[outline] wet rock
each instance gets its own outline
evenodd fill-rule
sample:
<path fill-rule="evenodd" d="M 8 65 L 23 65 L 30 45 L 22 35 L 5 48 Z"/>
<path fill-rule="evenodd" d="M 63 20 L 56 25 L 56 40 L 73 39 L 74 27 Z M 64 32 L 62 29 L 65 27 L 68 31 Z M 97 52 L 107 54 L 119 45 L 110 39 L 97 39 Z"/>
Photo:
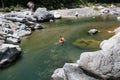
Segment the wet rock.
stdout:
<path fill-rule="evenodd" d="M 47 10 L 46 8 L 39 8 L 33 13 L 35 14 L 33 14 L 35 18 L 37 18 L 38 21 L 49 21 L 49 20 L 54 18 L 54 15 L 52 14 L 48 11 Z"/>
<path fill-rule="evenodd" d="M 90 29 L 88 32 L 88 34 L 93 35 L 98 33 L 99 31 L 96 29 Z"/>
<path fill-rule="evenodd" d="M 20 56 L 21 50 L 21 49 L 18 45 L 8 44 L 2 44 L 0 47 L 0 68 L 5 67 L 12 62 L 19 56 Z"/>

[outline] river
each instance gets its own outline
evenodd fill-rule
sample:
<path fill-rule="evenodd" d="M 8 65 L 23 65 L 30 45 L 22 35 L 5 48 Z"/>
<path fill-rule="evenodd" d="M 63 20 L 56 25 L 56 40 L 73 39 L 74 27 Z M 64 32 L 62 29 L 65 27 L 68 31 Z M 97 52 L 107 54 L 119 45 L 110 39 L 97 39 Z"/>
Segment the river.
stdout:
<path fill-rule="evenodd" d="M 120 26 L 120 23 L 114 18 L 108 18 L 94 17 L 96 18 L 90 17 L 90 18 L 72 19 L 66 19 L 56 20 L 55 22 L 51 23 L 50 22 L 42 23 L 45 27 L 45 29 L 35 31 L 29 36 L 25 37 L 20 45 L 23 50 L 23 52 L 20 58 L 20 59 L 15 62 L 9 67 L 0 71 L 0 80 L 51 80 L 51 76 L 55 69 L 58 68 L 62 67 L 66 62 L 76 62 L 82 52 L 89 51 L 93 51 L 99 49 L 97 46 L 96 49 L 86 48 L 80 48 L 73 45 L 73 43 L 76 39 L 81 38 L 88 39 L 92 39 L 101 41 L 105 39 L 107 39 L 113 35 L 107 32 L 109 30 L 113 30 L 119 26 Z M 101 32 L 93 36 L 88 35 L 87 32 L 87 31 L 92 28 L 95 28 L 101 31 Z M 60 35 L 63 35 L 65 38 L 65 44 L 61 46 L 61 45 L 58 44 L 58 42 Z"/>

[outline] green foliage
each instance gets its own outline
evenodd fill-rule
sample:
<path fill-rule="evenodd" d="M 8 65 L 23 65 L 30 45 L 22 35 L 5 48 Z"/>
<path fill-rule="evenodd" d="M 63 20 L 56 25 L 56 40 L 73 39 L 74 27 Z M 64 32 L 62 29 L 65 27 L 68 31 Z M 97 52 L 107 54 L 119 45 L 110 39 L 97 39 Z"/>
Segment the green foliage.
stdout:
<path fill-rule="evenodd" d="M 73 45 L 83 48 L 95 48 L 99 46 L 100 42 L 101 41 L 91 40 L 81 39 L 77 39 L 73 44 Z"/>
<path fill-rule="evenodd" d="M 116 6 L 120 7 L 120 3 L 118 3 L 114 5 L 116 5 Z"/>
<path fill-rule="evenodd" d="M 97 11 L 100 9 L 96 7 L 92 8 Z"/>
<path fill-rule="evenodd" d="M 106 7 L 110 6 L 110 4 L 109 4 L 104 3 L 102 4 L 100 5 Z"/>
<path fill-rule="evenodd" d="M 83 5 L 88 5 L 89 7 L 89 3 L 94 3 L 94 4 L 98 3 L 102 3 L 104 5 L 102 6 L 107 6 L 108 3 L 120 3 L 120 0 L 31 0 L 32 1 L 35 3 L 36 7 L 45 7 L 49 9 L 53 9 L 64 8 L 72 8 L 77 7 L 82 4 Z M 8 0 L 10 1 L 6 0 L 3 0 L 4 5 L 5 7 L 16 6 L 17 4 L 21 5 L 25 7 L 27 7 L 27 4 L 30 0 Z M 8 8 L 7 10 L 9 11 Z M 119 7 L 119 4 L 118 5 Z M 2 5 L 1 6 L 2 8 Z"/>
<path fill-rule="evenodd" d="M 23 9 L 24 8 L 18 5 L 17 6 L 13 6 L 2 8 L 0 8 L 0 12 L 6 12 L 15 11 L 19 11 Z"/>

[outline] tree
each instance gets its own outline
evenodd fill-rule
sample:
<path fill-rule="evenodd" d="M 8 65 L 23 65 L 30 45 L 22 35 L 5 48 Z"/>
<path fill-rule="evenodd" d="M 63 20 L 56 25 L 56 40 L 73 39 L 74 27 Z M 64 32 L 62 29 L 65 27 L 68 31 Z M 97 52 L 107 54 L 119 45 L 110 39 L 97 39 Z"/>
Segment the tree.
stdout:
<path fill-rule="evenodd" d="M 1 0 L 2 8 L 4 8 L 4 2 L 5 1 Z"/>

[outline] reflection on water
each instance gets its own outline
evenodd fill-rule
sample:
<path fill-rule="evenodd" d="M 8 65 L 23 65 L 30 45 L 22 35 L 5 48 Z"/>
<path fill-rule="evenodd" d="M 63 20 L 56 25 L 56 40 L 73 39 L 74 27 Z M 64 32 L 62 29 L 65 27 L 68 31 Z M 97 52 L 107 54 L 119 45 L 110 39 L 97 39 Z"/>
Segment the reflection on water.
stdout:
<path fill-rule="evenodd" d="M 101 19 L 100 17 L 94 17 L 96 18 L 91 18 L 73 19 L 66 19 L 58 20 L 53 23 L 48 23 L 50 22 L 44 23 L 42 24 L 44 24 L 46 28 L 42 30 L 35 31 L 32 35 L 25 38 L 22 42 L 20 46 L 21 46 L 24 52 L 22 55 L 22 59 L 18 61 L 18 62 L 6 69 L 0 71 L 0 80 L 50 80 L 50 77 L 55 69 L 63 66 L 65 62 L 75 62 L 79 57 L 80 53 L 87 51 L 93 51 L 93 49 L 83 48 L 79 48 L 72 45 L 72 44 L 75 40 L 79 38 L 90 39 L 100 40 L 107 39 L 113 35 L 114 34 L 111 34 L 107 33 L 107 30 L 113 30 L 120 25 L 120 23 L 114 19 L 109 18 L 105 19 Z M 101 31 L 101 32 L 94 36 L 90 36 L 86 33 L 90 28 L 95 28 Z M 66 40 L 64 45 L 59 45 L 58 42 L 59 38 L 61 34 L 65 37 L 65 41 Z"/>

